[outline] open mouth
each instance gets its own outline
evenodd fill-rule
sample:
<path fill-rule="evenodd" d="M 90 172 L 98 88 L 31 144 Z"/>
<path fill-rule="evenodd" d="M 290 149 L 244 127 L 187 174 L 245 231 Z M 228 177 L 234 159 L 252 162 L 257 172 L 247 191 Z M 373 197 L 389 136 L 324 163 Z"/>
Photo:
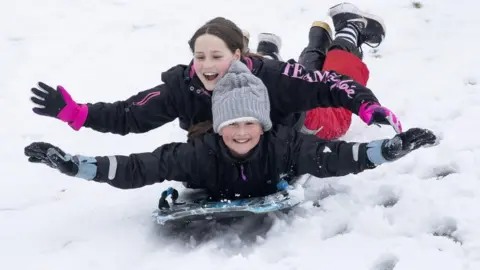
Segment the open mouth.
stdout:
<path fill-rule="evenodd" d="M 251 140 L 249 139 L 234 139 L 234 142 L 238 144 L 245 144 L 249 142 Z"/>
<path fill-rule="evenodd" d="M 209 81 L 211 81 L 215 80 L 218 76 L 219 75 L 218 73 L 208 72 L 207 73 L 203 73 L 204 77 Z"/>

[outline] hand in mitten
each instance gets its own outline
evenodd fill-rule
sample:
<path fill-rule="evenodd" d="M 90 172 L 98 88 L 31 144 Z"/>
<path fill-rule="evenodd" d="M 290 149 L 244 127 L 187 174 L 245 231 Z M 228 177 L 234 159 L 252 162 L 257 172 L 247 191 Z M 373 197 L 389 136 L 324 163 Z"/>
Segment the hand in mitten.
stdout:
<path fill-rule="evenodd" d="M 78 104 L 74 101 L 66 90 L 61 86 L 59 86 L 55 89 L 41 82 L 38 83 L 39 88 L 32 88 L 31 90 L 34 96 L 31 97 L 31 100 L 40 107 L 34 107 L 33 112 L 40 115 L 54 117 L 68 123 L 74 130 L 78 130 L 82 127 L 86 120 L 88 112 L 88 106 L 83 104 Z"/>
<path fill-rule="evenodd" d="M 434 133 L 426 129 L 413 128 L 399 134 L 391 139 L 374 141 L 369 143 L 367 146 L 367 155 L 369 160 L 376 165 L 379 165 L 386 162 L 394 161 L 421 147 L 434 146 L 437 142 L 437 138 Z"/>
<path fill-rule="evenodd" d="M 396 133 L 402 133 L 402 127 L 400 122 L 394 113 L 388 109 L 376 103 L 365 102 L 361 106 L 359 110 L 359 114 L 358 114 L 362 121 L 369 125 L 373 124 L 382 125 L 380 124 L 387 125 L 391 125 L 394 129 Z"/>
<path fill-rule="evenodd" d="M 86 157 L 77 155 L 73 156 L 67 154 L 61 149 L 48 143 L 40 142 L 35 142 L 24 148 L 25 155 L 28 157 L 28 161 L 34 163 L 42 163 L 60 171 L 60 172 L 64 174 L 89 180 L 94 179 L 97 171 L 96 159 L 92 157 Z"/>

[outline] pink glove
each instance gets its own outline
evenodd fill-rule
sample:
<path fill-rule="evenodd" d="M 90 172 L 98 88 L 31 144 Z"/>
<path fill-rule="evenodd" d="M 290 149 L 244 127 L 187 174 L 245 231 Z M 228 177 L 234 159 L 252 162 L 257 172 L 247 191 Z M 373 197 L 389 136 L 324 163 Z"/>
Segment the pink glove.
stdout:
<path fill-rule="evenodd" d="M 359 110 L 359 114 L 358 114 L 362 121 L 369 125 L 374 124 L 379 125 L 383 124 L 384 125 L 391 125 L 394 129 L 396 133 L 402 133 L 402 127 L 400 122 L 394 113 L 388 109 L 376 103 L 365 102 L 361 106 Z"/>
<path fill-rule="evenodd" d="M 39 88 L 32 88 L 31 90 L 34 95 L 30 98 L 38 107 L 34 107 L 33 111 L 37 114 L 56 118 L 68 123 L 73 129 L 78 131 L 83 125 L 85 123 L 88 113 L 88 107 L 84 104 L 78 104 L 73 100 L 68 92 L 61 86 L 59 86 L 55 89 L 42 82 L 38 83 Z"/>

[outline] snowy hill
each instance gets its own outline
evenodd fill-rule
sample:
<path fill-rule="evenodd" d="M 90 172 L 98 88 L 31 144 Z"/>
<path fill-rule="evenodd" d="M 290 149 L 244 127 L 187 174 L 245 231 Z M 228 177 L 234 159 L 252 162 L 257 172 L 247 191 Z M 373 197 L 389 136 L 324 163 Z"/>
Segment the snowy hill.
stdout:
<path fill-rule="evenodd" d="M 33 141 L 46 141 L 58 145 L 74 154 L 101 155 L 149 151 L 166 142 L 184 140 L 185 135 L 176 121 L 147 134 L 123 136 L 99 133 L 86 129 L 76 132 L 60 121 L 39 117 L 31 112 L 30 89 L 38 81 L 64 85 L 79 102 L 112 101 L 123 99 L 160 83 L 160 73 L 179 63 L 188 63 L 191 56 L 186 42 L 201 24 L 216 16 L 225 16 L 250 31 L 252 48 L 256 46 L 258 32 L 274 32 L 283 38 L 282 58 L 297 58 L 307 41 L 308 30 L 312 21 L 326 19 L 327 8 L 339 2 L 311 0 L 296 1 L 274 0 L 233 2 L 216 0 L 194 1 L 112 0 L 90 1 L 53 0 L 49 1 L 18 0 L 0 2 L 0 108 L 1 120 L 0 185 L 0 269 L 116 269 L 224 269 L 433 270 L 480 270 L 480 162 L 477 126 L 480 115 L 480 56 L 478 52 L 479 4 L 471 1 L 421 0 L 422 8 L 415 8 L 410 1 L 359 0 L 352 2 L 361 8 L 384 17 L 387 27 L 387 39 L 375 50 L 365 47 L 365 61 L 369 67 L 371 77 L 368 85 L 382 102 L 399 116 L 404 128 L 427 127 L 442 135 L 440 146 L 419 151 L 402 160 L 356 176 L 311 181 L 311 192 L 324 196 L 321 207 L 302 206 L 289 216 L 279 215 L 231 227 L 201 228 L 190 233 L 173 234 L 154 225 L 150 217 L 161 191 L 175 182 L 128 191 L 118 190 L 108 186 L 66 177 L 50 169 L 29 164 L 23 156 L 23 148 Z M 366 141 L 393 136 L 390 128 L 367 127 L 356 118 L 345 140 Z"/>

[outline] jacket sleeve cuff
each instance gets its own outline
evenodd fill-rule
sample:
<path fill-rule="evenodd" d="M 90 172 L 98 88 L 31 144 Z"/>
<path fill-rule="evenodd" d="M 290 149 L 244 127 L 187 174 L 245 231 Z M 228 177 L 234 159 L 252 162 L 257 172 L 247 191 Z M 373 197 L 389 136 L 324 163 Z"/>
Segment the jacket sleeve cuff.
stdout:
<path fill-rule="evenodd" d="M 113 180 L 116 176 L 117 166 L 118 168 L 117 158 L 114 156 L 106 156 L 102 157 L 96 157 L 97 163 L 97 172 L 96 176 L 94 180 L 98 182 L 108 182 Z"/>
<path fill-rule="evenodd" d="M 382 145 L 385 140 L 377 140 L 371 142 L 367 144 L 367 149 L 366 151 L 368 160 L 377 166 L 382 164 L 385 163 L 389 162 L 389 161 L 385 159 L 382 153 Z"/>
<path fill-rule="evenodd" d="M 88 180 L 93 180 L 95 177 L 97 173 L 97 168 L 96 159 L 92 157 L 84 156 L 80 155 L 76 155 L 72 157 L 70 155 L 66 155 L 71 158 L 74 163 L 78 166 L 78 170 L 75 176 L 76 177 Z"/>
<path fill-rule="evenodd" d="M 80 129 L 84 124 L 87 118 L 88 114 L 88 106 L 84 104 L 78 104 L 77 107 L 78 111 L 76 116 L 72 122 L 69 122 L 69 125 L 76 131 L 80 130 Z"/>

